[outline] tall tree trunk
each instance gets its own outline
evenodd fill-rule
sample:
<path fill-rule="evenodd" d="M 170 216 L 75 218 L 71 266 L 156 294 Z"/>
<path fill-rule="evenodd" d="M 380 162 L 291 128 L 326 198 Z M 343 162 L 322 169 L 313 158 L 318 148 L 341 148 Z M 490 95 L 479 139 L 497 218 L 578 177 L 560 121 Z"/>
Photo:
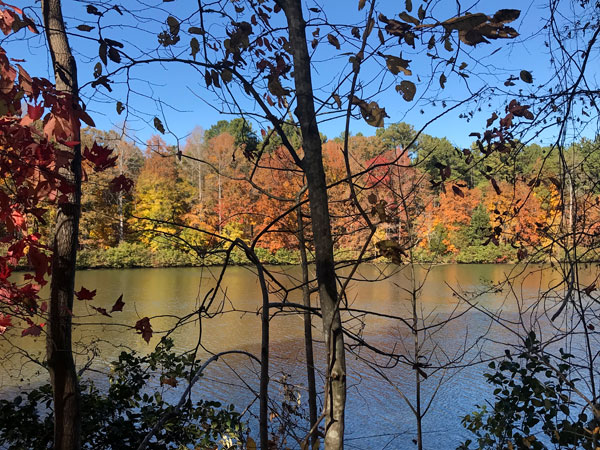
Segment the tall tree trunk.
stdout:
<path fill-rule="evenodd" d="M 68 201 L 58 207 L 53 243 L 52 271 L 47 336 L 47 360 L 53 392 L 54 410 L 54 448 L 58 450 L 71 450 L 80 448 L 81 429 L 80 418 L 80 393 L 72 350 L 71 334 L 75 269 L 81 198 L 81 150 L 79 144 L 72 149 L 72 163 L 70 169 L 65 169 L 61 172 L 73 184 L 75 191 L 68 196 Z M 52 59 L 57 89 L 71 96 L 74 110 L 78 108 L 78 90 L 76 65 L 67 39 L 60 0 L 42 0 L 42 11 L 46 35 Z M 80 141 L 80 129 L 77 121 L 71 140 Z"/>
<path fill-rule="evenodd" d="M 306 247 L 303 218 L 301 207 L 298 207 L 297 213 L 298 233 L 299 247 L 301 258 L 303 305 L 308 308 L 304 312 L 303 316 L 304 322 L 304 335 L 307 377 L 309 416 L 310 424 L 309 429 L 312 429 L 317 420 L 316 383 L 313 348 L 311 313 L 309 309 L 311 305 L 310 294 L 308 261 Z M 316 432 L 310 437 L 311 447 L 312 449 L 317 439 Z M 298 204 L 300 201 L 300 194 L 297 198 Z"/>
<path fill-rule="evenodd" d="M 278 0 L 286 15 L 293 57 L 297 107 L 295 111 L 300 123 L 304 150 L 303 169 L 306 175 L 309 193 L 310 211 L 314 238 L 316 261 L 316 271 L 320 302 L 323 319 L 323 328 L 327 353 L 327 395 L 325 400 L 326 416 L 325 446 L 327 450 L 343 449 L 345 405 L 346 397 L 346 367 L 342 325 L 338 305 L 330 219 L 326 183 L 323 165 L 321 140 L 315 114 L 310 59 L 307 47 L 305 27 L 300 0 Z"/>

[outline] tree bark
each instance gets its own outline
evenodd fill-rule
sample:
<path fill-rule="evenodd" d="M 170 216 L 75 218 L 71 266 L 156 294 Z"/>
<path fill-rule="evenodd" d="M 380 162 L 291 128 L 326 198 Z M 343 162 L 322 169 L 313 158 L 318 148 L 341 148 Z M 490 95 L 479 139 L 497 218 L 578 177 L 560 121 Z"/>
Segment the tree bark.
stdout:
<path fill-rule="evenodd" d="M 301 257 L 302 277 L 302 285 L 303 303 L 307 308 L 304 312 L 303 316 L 304 324 L 304 335 L 307 377 L 308 393 L 309 419 L 310 423 L 308 428 L 312 430 L 317 420 L 317 405 L 316 382 L 314 362 L 313 345 L 311 315 L 310 309 L 311 305 L 309 279 L 309 272 L 304 229 L 303 214 L 300 206 L 298 207 L 297 214 L 298 232 L 299 248 Z M 312 433 L 310 437 L 311 448 L 313 448 L 317 439 L 316 433 Z M 300 203 L 300 195 L 298 195 L 297 202 Z"/>
<path fill-rule="evenodd" d="M 78 382 L 72 350 L 71 334 L 75 271 L 81 197 L 81 150 L 79 144 L 72 149 L 64 149 L 72 152 L 72 161 L 70 169 L 63 169 L 61 173 L 73 184 L 75 191 L 68 196 L 68 201 L 58 206 L 53 242 L 51 288 L 48 314 L 47 345 L 47 363 L 53 390 L 54 412 L 54 448 L 58 450 L 70 450 L 79 449 L 81 445 L 80 395 Z M 60 0 L 43 0 L 41 4 L 46 36 L 52 59 L 56 85 L 57 89 L 71 97 L 75 111 L 79 106 L 76 64 L 70 49 L 64 24 Z M 79 121 L 76 125 L 70 140 L 80 141 Z"/>
<path fill-rule="evenodd" d="M 316 272 L 323 323 L 323 328 L 327 353 L 327 372 L 328 394 L 325 400 L 326 423 L 325 438 L 325 449 L 330 450 L 343 449 L 345 405 L 346 397 L 346 368 L 342 325 L 338 305 L 330 219 L 325 175 L 323 167 L 321 139 L 316 119 L 311 74 L 311 67 L 307 44 L 305 27 L 300 0 L 278 0 L 286 16 L 292 48 L 297 105 L 295 113 L 299 120 L 303 142 L 304 157 L 302 167 L 305 173 L 309 192 L 310 212 L 314 236 Z"/>

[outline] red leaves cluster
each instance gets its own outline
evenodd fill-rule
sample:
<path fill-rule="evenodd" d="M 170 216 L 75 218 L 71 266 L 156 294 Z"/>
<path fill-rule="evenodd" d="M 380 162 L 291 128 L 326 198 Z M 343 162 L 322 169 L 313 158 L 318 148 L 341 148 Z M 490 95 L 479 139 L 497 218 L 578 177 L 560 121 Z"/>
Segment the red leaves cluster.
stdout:
<path fill-rule="evenodd" d="M 39 336 L 42 325 L 35 325 L 28 316 L 38 311 L 39 300 L 39 289 L 47 282 L 46 278 L 51 272 L 51 249 L 40 242 L 40 235 L 31 231 L 36 222 L 45 225 L 44 216 L 51 206 L 69 202 L 69 197 L 76 189 L 59 171 L 72 164 L 73 151 L 67 151 L 64 146 L 78 150 L 80 121 L 91 126 L 95 123 L 72 97 L 56 90 L 49 80 L 32 77 L 19 65 L 13 66 L 4 50 L 0 48 L 0 176 L 6 188 L 0 189 L 0 228 L 6 232 L 0 239 L 6 249 L 0 256 L 0 306 L 3 311 L 0 315 L 0 334 L 12 325 L 11 315 L 24 316 L 27 324 L 21 335 Z M 102 171 L 114 165 L 117 157 L 112 155 L 112 150 L 94 143 L 90 149 L 86 148 L 82 154 L 92 165 L 95 171 Z M 11 7 L 1 10 L 6 4 L 0 1 L 0 27 L 5 34 L 19 27 L 28 26 L 29 21 L 18 8 Z M 12 270 L 26 262 L 34 272 L 24 277 L 24 283 L 18 284 L 9 280 Z M 110 184 L 113 191 L 131 189 L 131 181 L 123 177 L 119 177 Z M 83 288 L 75 294 L 81 300 L 91 300 L 96 292 Z M 43 124 L 43 133 L 38 132 L 31 124 L 41 120 Z M 113 310 L 122 311 L 123 303 L 120 297 Z"/>

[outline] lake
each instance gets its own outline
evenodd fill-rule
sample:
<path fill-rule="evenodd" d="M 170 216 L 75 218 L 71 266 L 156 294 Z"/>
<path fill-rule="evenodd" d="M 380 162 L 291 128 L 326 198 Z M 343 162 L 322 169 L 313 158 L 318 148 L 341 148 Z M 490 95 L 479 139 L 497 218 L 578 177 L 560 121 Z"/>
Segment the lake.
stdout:
<path fill-rule="evenodd" d="M 503 352 L 504 343 L 516 340 L 512 332 L 492 325 L 484 313 L 468 309 L 455 292 L 468 296 L 491 310 L 501 310 L 506 317 L 517 317 L 517 299 L 532 299 L 558 281 L 558 274 L 538 266 L 525 268 L 509 265 L 443 265 L 426 269 L 416 268 L 416 279 L 425 282 L 418 298 L 418 311 L 428 325 L 453 315 L 460 316 L 442 328 L 428 330 L 422 351 L 433 356 L 429 361 L 434 367 L 452 360 L 457 369 L 436 372 L 434 368 L 426 369 L 430 376 L 424 383 L 423 390 L 426 403 L 438 391 L 424 419 L 424 443 L 426 449 L 451 449 L 470 436 L 460 425 L 461 418 L 491 396 L 482 374 L 488 364 L 472 364 Z M 92 302 L 76 301 L 74 340 L 81 349 L 93 341 L 101 354 L 95 358 L 93 367 L 104 370 L 122 349 L 122 345 L 140 352 L 148 352 L 158 341 L 158 337 L 172 327 L 178 318 L 195 310 L 208 290 L 215 286 L 219 268 L 174 268 L 82 271 L 77 273 L 76 290 L 83 286 L 98 293 Z M 414 399 L 414 370 L 402 362 L 384 371 L 387 381 L 371 367 L 375 364 L 392 364 L 390 359 L 356 347 L 348 356 L 347 449 L 414 449 L 415 420 L 403 397 Z M 410 267 L 363 265 L 356 276 L 365 280 L 350 283 L 347 298 L 352 309 L 376 311 L 380 316 L 362 319 L 358 313 L 345 313 L 346 327 L 380 350 L 409 355 L 413 348 L 413 336 L 402 322 L 382 315 L 411 317 L 410 297 L 404 289 L 411 286 Z M 202 356 L 223 350 L 240 349 L 260 355 L 260 321 L 257 313 L 261 299 L 258 281 L 250 267 L 229 267 L 217 300 L 224 313 L 202 321 Z M 213 363 L 196 388 L 194 394 L 231 403 L 243 411 L 255 397 L 244 384 L 258 391 L 258 366 L 245 357 L 233 355 Z M 279 313 L 271 321 L 271 379 L 277 379 L 285 372 L 301 391 L 305 385 L 303 323 L 300 314 Z M 12 394 L 16 386 L 45 379 L 46 374 L 24 358 L 11 354 L 8 340 L 33 354 L 43 352 L 43 339 L 15 338 L 16 334 L 7 333 L 0 347 L 4 355 L 0 369 L 0 385 L 6 397 Z M 193 321 L 173 334 L 177 350 L 189 350 L 198 343 L 200 326 Z M 284 286 L 291 286 L 301 275 L 299 267 L 268 267 Z M 149 316 L 155 333 L 149 346 L 131 327 L 140 317 Z M 122 293 L 125 307 L 110 318 L 99 315 L 90 306 L 109 308 Z M 317 363 L 322 369 L 323 354 L 319 319 L 313 320 Z M 512 290 L 492 287 L 510 277 L 515 277 Z M 583 270 L 582 284 L 594 278 L 595 267 Z M 83 365 L 92 352 L 77 354 L 77 366 Z M 300 302 L 300 292 L 292 291 L 288 300 Z M 272 382 L 271 391 L 278 393 L 278 385 Z M 256 431 L 256 420 L 250 417 L 252 427 Z M 279 301 L 276 292 L 271 301 Z M 256 411 L 257 403 L 249 411 Z"/>

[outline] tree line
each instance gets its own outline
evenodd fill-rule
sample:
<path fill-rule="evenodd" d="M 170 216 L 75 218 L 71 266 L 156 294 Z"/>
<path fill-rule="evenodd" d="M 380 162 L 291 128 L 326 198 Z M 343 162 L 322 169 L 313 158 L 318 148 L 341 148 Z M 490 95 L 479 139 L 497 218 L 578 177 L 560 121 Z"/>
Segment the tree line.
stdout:
<path fill-rule="evenodd" d="M 199 238 L 181 225 L 204 229 L 216 234 L 250 241 L 294 201 L 303 186 L 303 177 L 294 169 L 293 162 L 276 141 L 263 144 L 243 118 L 219 122 L 206 131 L 196 128 L 180 148 L 168 145 L 157 135 L 148 140 L 146 148 L 142 150 L 122 133 L 83 129 L 83 140 L 97 140 L 115 148 L 116 166 L 105 172 L 88 171 L 82 202 L 80 267 L 144 267 L 213 264 L 223 263 L 223 259 L 209 255 L 218 243 L 206 236 Z M 552 240 L 551 229 L 556 230 L 562 219 L 560 204 L 560 163 L 549 147 L 517 143 L 509 152 L 486 155 L 475 143 L 468 149 L 458 149 L 447 140 L 422 133 L 414 143 L 416 132 L 409 124 L 401 123 L 378 129 L 373 136 L 349 136 L 353 172 L 366 171 L 356 182 L 362 187 L 359 198 L 375 217 L 379 209 L 386 215 L 386 226 L 378 230 L 377 241 L 407 238 L 403 223 L 403 206 L 398 195 L 399 184 L 410 196 L 410 209 L 418 239 L 415 246 L 415 259 L 421 262 L 495 263 L 518 262 L 531 253 L 536 262 L 547 262 L 552 256 L 561 257 L 559 248 L 549 254 L 539 251 Z M 569 145 L 566 156 L 578 173 L 572 187 L 584 213 L 582 227 L 588 227 L 589 237 L 583 247 L 592 251 L 598 220 L 596 176 L 600 171 L 600 163 L 596 154 L 597 140 L 582 139 Z M 339 256 L 356 254 L 369 232 L 358 225 L 347 201 L 348 191 L 338 187 L 330 190 L 335 250 Z M 299 264 L 300 258 L 293 219 L 285 219 L 259 238 L 257 248 L 264 263 Z M 341 136 L 330 140 L 322 135 L 325 173 L 328 184 L 334 185 L 345 178 Z M 109 181 L 117 175 L 126 175 L 134 186 L 128 194 L 112 192 Z M 252 161 L 243 156 L 244 150 L 265 147 L 260 166 L 254 168 Z M 289 137 L 301 153 L 301 140 L 297 131 L 290 127 Z M 389 261 L 373 243 L 368 256 Z M 194 158 L 178 159 L 179 151 Z M 595 260 L 595 253 L 591 252 L 587 261 Z M 578 196 L 584 189 L 590 195 Z M 404 148 L 412 142 L 410 150 Z"/>

